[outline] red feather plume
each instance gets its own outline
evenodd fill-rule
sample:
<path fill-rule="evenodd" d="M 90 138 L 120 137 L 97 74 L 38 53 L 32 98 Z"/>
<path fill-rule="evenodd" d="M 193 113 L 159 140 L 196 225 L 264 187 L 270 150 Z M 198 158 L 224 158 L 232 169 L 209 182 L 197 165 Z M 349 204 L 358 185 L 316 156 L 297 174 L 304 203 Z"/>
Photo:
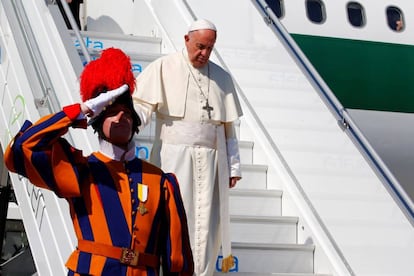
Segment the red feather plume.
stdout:
<path fill-rule="evenodd" d="M 112 90 L 119 87 L 124 84 L 128 84 L 130 93 L 133 93 L 135 86 L 135 78 L 133 74 L 130 58 L 122 50 L 115 48 L 108 48 L 102 51 L 101 56 L 97 59 L 92 61 L 86 65 L 80 77 L 80 91 L 82 102 L 95 97 L 102 93 L 102 92 Z"/>

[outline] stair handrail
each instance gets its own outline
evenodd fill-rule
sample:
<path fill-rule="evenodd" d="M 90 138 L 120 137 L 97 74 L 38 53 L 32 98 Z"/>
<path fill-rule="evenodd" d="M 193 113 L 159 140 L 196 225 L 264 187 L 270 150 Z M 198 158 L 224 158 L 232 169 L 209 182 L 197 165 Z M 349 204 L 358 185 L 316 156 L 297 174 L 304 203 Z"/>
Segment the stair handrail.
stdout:
<path fill-rule="evenodd" d="M 87 63 L 91 62 L 91 58 L 88 50 L 81 34 L 78 26 L 66 0 L 58 0 L 62 5 L 62 6 L 76 37 L 78 39 L 81 51 Z"/>
<path fill-rule="evenodd" d="M 54 93 L 50 93 L 53 89 L 52 83 L 41 55 L 33 33 L 29 25 L 25 10 L 21 1 L 5 1 L 4 4 L 6 5 L 10 4 L 10 7 L 14 12 L 16 16 L 16 24 L 20 27 L 18 27 L 21 32 L 21 38 L 24 42 L 27 50 L 26 55 L 30 58 L 25 60 L 31 62 L 34 73 L 32 77 L 36 79 L 39 89 L 34 89 L 33 92 L 40 116 L 59 110 L 58 99 Z M 42 112 L 41 108 L 48 110 Z M 25 68 L 29 71 L 28 67 Z M 24 50 L 20 48 L 22 52 Z"/>
<path fill-rule="evenodd" d="M 412 226 L 414 226 L 414 202 L 382 160 L 352 119 L 349 114 L 339 101 L 308 60 L 291 36 L 283 35 L 288 33 L 277 17 L 268 5 L 265 0 L 251 0 L 258 9 L 261 14 L 264 15 L 264 19 L 269 27 L 282 43 L 284 47 L 290 49 L 290 53 L 296 57 L 295 60 L 302 71 L 307 77 L 333 114 L 337 119 L 339 124 L 343 129 L 353 140 L 374 168 L 377 175 L 383 182 L 393 198 L 401 209 Z"/>
<path fill-rule="evenodd" d="M 54 92 L 53 82 L 48 70 L 37 39 L 32 27 L 27 11 L 35 11 L 27 8 L 32 3 L 38 3 L 35 1 L 24 1 L 2 0 L 1 5 L 5 9 L 7 23 L 10 29 L 13 40 L 17 41 L 18 46 L 16 55 L 20 56 L 22 61 L 23 70 L 27 78 L 23 77 L 21 79 L 17 76 L 18 82 L 28 81 L 30 89 L 22 91 L 15 89 L 13 93 L 19 94 L 32 93 L 34 103 L 34 107 L 39 113 L 30 113 L 31 116 L 41 116 L 61 110 L 59 102 L 60 100 Z M 37 188 L 30 187 L 27 179 L 15 175 L 11 175 L 13 185 L 20 183 L 19 187 L 15 187 L 15 192 L 20 195 L 24 202 L 19 202 L 19 207 L 22 217 L 25 221 L 25 227 L 37 226 L 32 229 L 25 229 L 29 239 L 31 231 L 35 246 L 30 250 L 35 260 L 37 270 L 40 274 L 58 270 L 57 274 L 61 274 L 60 271 L 66 271 L 62 257 L 62 253 L 57 247 L 49 251 L 51 258 L 60 262 L 50 262 L 48 254 L 46 252 L 45 240 L 50 241 L 55 241 L 55 232 L 58 231 L 64 235 L 69 233 L 69 224 L 59 222 L 57 231 L 49 231 L 52 235 L 45 238 L 40 236 L 41 230 L 48 229 L 48 226 L 41 227 L 45 221 L 49 221 L 48 214 L 45 214 L 44 209 L 45 198 L 51 198 Z M 57 208 L 53 208 L 53 212 L 61 217 L 62 211 L 61 207 L 65 208 L 65 202 L 57 202 L 55 197 L 51 200 Z M 59 241 L 59 245 L 64 244 L 66 249 L 74 242 L 69 237 L 67 241 Z M 66 138 L 71 141 L 72 137 L 69 132 Z M 39 258 L 34 257 L 37 253 Z M 1 143 L 4 146 L 8 143 Z M 8 89 L 12 89 L 10 85 Z"/>

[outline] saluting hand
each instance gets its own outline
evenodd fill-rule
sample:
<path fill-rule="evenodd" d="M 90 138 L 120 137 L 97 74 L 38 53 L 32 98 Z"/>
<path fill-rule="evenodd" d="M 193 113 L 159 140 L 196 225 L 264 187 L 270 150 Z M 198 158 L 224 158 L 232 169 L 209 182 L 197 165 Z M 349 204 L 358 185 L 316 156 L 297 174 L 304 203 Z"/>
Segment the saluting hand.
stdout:
<path fill-rule="evenodd" d="M 128 90 L 129 87 L 126 83 L 118 88 L 100 94 L 96 97 L 86 101 L 82 104 L 81 105 L 82 112 L 86 115 L 92 118 L 94 118 L 100 114 L 107 106 L 112 104 L 113 101 L 118 97 Z"/>

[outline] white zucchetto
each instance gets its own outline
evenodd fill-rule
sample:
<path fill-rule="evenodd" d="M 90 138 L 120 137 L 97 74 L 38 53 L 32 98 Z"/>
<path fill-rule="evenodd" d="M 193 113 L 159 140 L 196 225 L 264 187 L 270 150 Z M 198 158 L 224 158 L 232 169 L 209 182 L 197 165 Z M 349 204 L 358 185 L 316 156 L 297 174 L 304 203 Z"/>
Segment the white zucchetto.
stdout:
<path fill-rule="evenodd" d="M 192 32 L 192 31 L 208 29 L 210 30 L 217 31 L 217 30 L 214 24 L 211 22 L 205 19 L 201 19 L 194 21 L 190 26 L 188 32 Z"/>

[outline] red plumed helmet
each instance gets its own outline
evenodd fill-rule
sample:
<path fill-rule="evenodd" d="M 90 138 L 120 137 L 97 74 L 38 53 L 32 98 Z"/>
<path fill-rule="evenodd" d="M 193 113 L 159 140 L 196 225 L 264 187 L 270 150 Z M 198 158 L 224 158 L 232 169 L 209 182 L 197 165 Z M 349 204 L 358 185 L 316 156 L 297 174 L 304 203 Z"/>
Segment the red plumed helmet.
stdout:
<path fill-rule="evenodd" d="M 80 77 L 80 92 L 82 101 L 84 102 L 99 95 L 100 93 L 115 89 L 124 84 L 128 84 L 130 93 L 133 93 L 135 86 L 135 78 L 133 74 L 130 58 L 122 50 L 115 48 L 108 48 L 103 50 L 99 58 L 88 63 L 85 67 Z"/>

